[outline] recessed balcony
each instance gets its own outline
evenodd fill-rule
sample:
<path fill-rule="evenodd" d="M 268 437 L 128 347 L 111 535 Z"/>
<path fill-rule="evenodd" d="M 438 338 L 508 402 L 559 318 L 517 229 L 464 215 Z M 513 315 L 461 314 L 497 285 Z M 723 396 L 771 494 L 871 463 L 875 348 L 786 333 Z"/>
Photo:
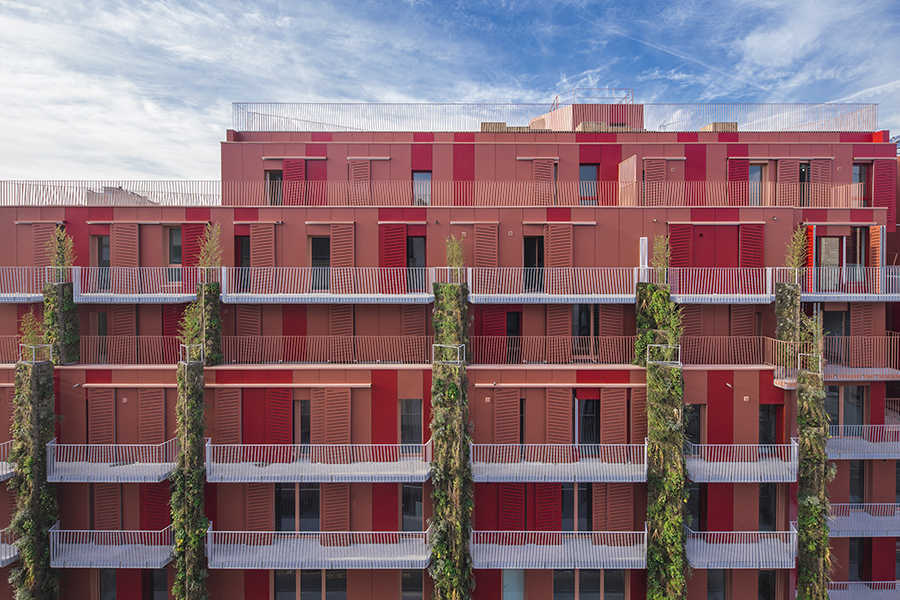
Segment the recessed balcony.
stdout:
<path fill-rule="evenodd" d="M 516 337 L 494 336 L 471 336 L 470 341 L 471 363 L 476 364 L 630 364 L 634 361 L 634 336 L 522 336 Z"/>
<path fill-rule="evenodd" d="M 104 568 L 157 569 L 165 567 L 173 558 L 174 551 L 173 546 L 174 542 L 171 526 L 159 531 L 90 531 L 60 530 L 58 522 L 50 531 L 50 549 L 51 567 L 56 568 Z"/>
<path fill-rule="evenodd" d="M 801 289 L 801 297 L 803 301 L 818 302 L 863 302 L 867 301 L 880 302 L 900 300 L 900 267 L 896 266 L 871 267 L 857 266 L 846 266 L 842 267 L 818 267 L 801 269 L 797 276 Z"/>
<path fill-rule="evenodd" d="M 182 342 L 181 338 L 177 336 L 80 336 L 80 363 L 94 365 L 105 364 L 130 364 L 139 365 L 162 364 L 174 365 L 179 360 L 179 349 Z"/>
<path fill-rule="evenodd" d="M 210 529 L 207 534 L 207 552 L 209 567 L 213 569 L 425 569 L 431 557 L 426 532 L 238 532 L 216 531 Z"/>
<path fill-rule="evenodd" d="M 635 302 L 635 284 L 638 268 L 595 267 L 575 268 L 503 268 L 468 268 L 469 300 L 472 304 L 482 303 L 496 304 L 501 303 L 531 304 L 560 303 L 613 303 L 622 304 Z"/>
<path fill-rule="evenodd" d="M 867 460 L 882 459 L 887 460 L 900 459 L 900 425 L 831 425 L 830 430 L 830 438 L 827 442 L 826 447 L 828 458 L 832 460 Z"/>
<path fill-rule="evenodd" d="M 890 503 L 880 503 L 878 504 L 831 504 L 831 517 L 829 521 L 830 537 L 900 537 L 900 504 Z"/>
<path fill-rule="evenodd" d="M 758 304 L 774 302 L 774 268 L 720 268 L 704 267 L 702 268 L 668 268 L 667 275 L 672 301 L 685 304 L 690 303 L 706 304 L 712 303 L 737 304 L 741 303 Z"/>
<path fill-rule="evenodd" d="M 539 531 L 473 531 L 470 538 L 470 549 L 474 567 L 479 569 L 646 569 L 646 532 L 561 532 Z"/>
<path fill-rule="evenodd" d="M 433 336 L 222 336 L 224 364 L 431 364 Z"/>
<path fill-rule="evenodd" d="M 798 446 L 795 440 L 790 445 L 718 444 L 685 444 L 684 452 L 689 478 L 695 482 L 726 482 L 738 483 L 761 482 L 793 482 L 797 481 L 798 463 Z"/>
<path fill-rule="evenodd" d="M 900 595 L 900 581 L 874 582 L 870 581 L 848 582 L 827 582 L 828 600 L 896 600 Z"/>
<path fill-rule="evenodd" d="M 51 482 L 85 482 L 100 483 L 141 482 L 159 482 L 168 478 L 177 463 L 177 447 L 175 438 L 158 445 L 137 445 L 115 444 L 109 445 L 87 444 L 59 444 L 54 440 L 47 444 L 48 469 L 46 478 Z"/>
<path fill-rule="evenodd" d="M 206 444 L 206 481 L 217 483 L 232 482 L 424 482 L 429 476 L 432 450 L 430 441 L 423 445 L 388 444 L 374 445 L 355 444 L 347 445 L 220 445 Z"/>
<path fill-rule="evenodd" d="M 218 281 L 218 269 L 203 269 L 196 267 L 72 267 L 73 294 L 75 303 L 101 303 L 105 304 L 124 303 L 128 304 L 143 303 L 161 304 L 190 302 L 196 298 L 196 284 L 201 281 Z"/>
<path fill-rule="evenodd" d="M 473 480 L 479 482 L 646 482 L 646 444 L 566 445 L 527 445 L 473 444 L 471 448 L 471 456 Z"/>
<path fill-rule="evenodd" d="M 695 532 L 686 527 L 686 548 L 688 560 L 692 568 L 703 569 L 791 569 L 795 567 L 798 541 L 796 530 L 792 525 L 790 531 L 760 532 Z"/>

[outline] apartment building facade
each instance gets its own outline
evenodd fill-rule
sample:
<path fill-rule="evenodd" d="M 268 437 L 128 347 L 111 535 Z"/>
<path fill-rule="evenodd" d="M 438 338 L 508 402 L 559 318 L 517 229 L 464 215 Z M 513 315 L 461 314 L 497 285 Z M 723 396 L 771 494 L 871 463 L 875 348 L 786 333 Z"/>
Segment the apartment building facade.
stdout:
<path fill-rule="evenodd" d="M 655 241 L 667 236 L 672 256 L 664 276 L 683 311 L 682 359 L 687 421 L 689 598 L 791 599 L 796 581 L 797 464 L 796 377 L 775 337 L 775 283 L 798 281 L 805 309 L 821 313 L 826 331 L 823 371 L 832 430 L 827 452 L 838 468 L 831 490 L 834 598 L 866 598 L 897 590 L 900 489 L 900 335 L 894 334 L 900 290 L 896 235 L 897 157 L 870 105 L 638 105 L 625 96 L 599 102 L 581 92 L 552 105 L 235 105 L 235 125 L 221 145 L 221 182 L 1 182 L 0 245 L 9 265 L 0 269 L 0 339 L 4 361 L 0 414 L 11 415 L 17 321 L 40 302 L 47 239 L 59 224 L 74 238 L 77 260 L 71 274 L 81 323 L 81 362 L 56 368 L 58 439 L 47 448 L 60 502 L 60 523 L 50 539 L 65 598 L 169 598 L 172 580 L 168 477 L 175 461 L 175 366 L 179 356 L 178 322 L 201 277 L 221 282 L 224 365 L 206 368 L 208 585 L 212 598 L 428 599 L 432 329 L 433 283 L 451 281 L 444 248 L 449 235 L 463 241 L 472 322 L 467 350 L 475 509 L 471 546 L 478 599 L 636 599 L 646 597 L 646 369 L 634 365 L 636 283 L 658 275 L 650 263 Z M 224 267 L 199 268 L 196 257 L 207 223 L 220 225 Z M 800 271 L 784 268 L 786 244 L 799 226 L 807 237 L 808 261 Z"/>

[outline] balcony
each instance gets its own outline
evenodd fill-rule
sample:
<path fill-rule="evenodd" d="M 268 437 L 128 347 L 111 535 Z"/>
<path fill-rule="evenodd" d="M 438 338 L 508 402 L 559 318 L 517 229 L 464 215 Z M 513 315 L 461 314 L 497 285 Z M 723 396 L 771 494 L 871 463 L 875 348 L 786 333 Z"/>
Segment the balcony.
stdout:
<path fill-rule="evenodd" d="M 226 303 L 336 303 L 340 302 L 357 303 L 404 303 L 409 304 L 434 302 L 433 289 L 436 268 L 330 267 L 294 267 L 248 268 L 228 267 L 223 269 L 222 301 Z"/>
<path fill-rule="evenodd" d="M 829 523 L 830 537 L 895 537 L 900 536 L 900 505 L 892 503 L 886 504 L 831 504 L 831 517 Z"/>
<path fill-rule="evenodd" d="M 669 268 L 667 272 L 668 282 L 670 286 L 671 300 L 678 303 L 718 303 L 731 304 L 746 303 L 753 304 L 770 303 L 774 301 L 774 269 L 770 268 Z"/>
<path fill-rule="evenodd" d="M 767 482 L 797 482 L 798 462 L 798 446 L 795 439 L 790 445 L 766 445 L 738 444 L 733 445 L 713 444 L 685 444 L 685 457 L 689 477 L 693 482 L 734 483 Z"/>
<path fill-rule="evenodd" d="M 470 303 L 514 303 L 518 304 L 569 303 L 635 303 L 636 268 L 507 268 L 468 268 L 469 298 Z"/>
<path fill-rule="evenodd" d="M 798 275 L 801 288 L 802 301 L 825 302 L 831 301 L 848 302 L 860 302 L 864 301 L 881 302 L 900 300 L 900 266 L 869 267 L 857 266 L 847 266 L 843 267 L 819 267 L 802 269 Z"/>
<path fill-rule="evenodd" d="M 19 559 L 19 549 L 14 545 L 15 541 L 8 527 L 7 529 L 0 531 L 0 567 L 6 567 Z"/>
<path fill-rule="evenodd" d="M 796 530 L 792 525 L 790 531 L 762 532 L 695 532 L 686 527 L 686 548 L 688 560 L 691 567 L 697 569 L 794 569 L 796 560 L 798 539 Z"/>
<path fill-rule="evenodd" d="M 538 531 L 473 531 L 470 538 L 470 551 L 475 569 L 646 569 L 646 532 L 560 532 Z"/>
<path fill-rule="evenodd" d="M 161 364 L 175 365 L 179 358 L 179 348 L 182 341 L 179 336 L 80 336 L 80 363 L 92 365 L 109 364 L 134 364 L 138 365 Z"/>
<path fill-rule="evenodd" d="M 59 444 L 54 440 L 47 444 L 48 469 L 47 478 L 49 482 L 89 482 L 93 483 L 150 482 L 159 482 L 167 479 L 177 463 L 177 448 L 175 438 L 159 445 L 133 445 Z"/>
<path fill-rule="evenodd" d="M 73 267 L 74 299 L 75 303 L 124 303 L 128 304 L 145 303 L 161 304 L 190 302 L 196 298 L 196 284 L 201 280 L 206 281 L 210 277 L 218 278 L 217 270 L 213 269 L 209 271 L 195 267 Z"/>
<path fill-rule="evenodd" d="M 826 448 L 829 459 L 834 460 L 873 460 L 878 459 L 891 460 L 900 459 L 900 425 L 831 425 L 830 430 L 830 438 L 827 442 Z"/>
<path fill-rule="evenodd" d="M 494 336 L 474 336 L 469 339 L 473 364 L 630 364 L 634 361 L 634 336 L 580 336 L 524 336 L 516 337 Z"/>
<path fill-rule="evenodd" d="M 50 267 L 16 266 L 5 266 L 0 268 L 0 303 L 23 303 L 42 302 L 44 283 L 60 280 L 68 280 L 68 276 L 65 272 L 61 273 L 59 269 Z"/>
<path fill-rule="evenodd" d="M 900 594 L 900 581 L 874 582 L 868 582 L 861 581 L 857 582 L 827 582 L 828 599 L 832 600 L 896 600 Z"/>
<path fill-rule="evenodd" d="M 646 482 L 646 444 L 618 445 L 495 445 L 472 444 L 471 455 L 473 479 L 477 482 Z"/>
<path fill-rule="evenodd" d="M 56 568 L 106 568 L 157 569 L 165 567 L 173 558 L 173 536 L 171 526 L 159 531 L 88 531 L 60 530 L 58 522 L 50 531 L 50 549 L 51 567 Z"/>
<path fill-rule="evenodd" d="M 209 567 L 213 569 L 425 569 L 429 563 L 430 555 L 427 532 L 237 532 L 214 531 L 210 529 L 207 534 L 207 552 Z"/>
<path fill-rule="evenodd" d="M 225 364 L 431 364 L 433 336 L 223 336 L 222 341 Z"/>
<path fill-rule="evenodd" d="M 206 445 L 206 479 L 210 483 L 241 482 L 423 482 L 429 477 L 432 449 L 430 441 L 423 445 L 362 445 Z"/>

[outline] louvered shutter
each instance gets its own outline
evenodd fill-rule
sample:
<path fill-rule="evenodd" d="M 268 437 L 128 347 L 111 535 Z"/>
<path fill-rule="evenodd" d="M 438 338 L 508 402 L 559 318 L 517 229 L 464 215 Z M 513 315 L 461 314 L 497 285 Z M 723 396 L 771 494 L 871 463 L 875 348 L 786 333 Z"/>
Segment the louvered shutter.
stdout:
<path fill-rule="evenodd" d="M 618 180 L 619 184 L 618 197 L 618 206 L 637 206 L 637 157 L 633 155 L 621 162 L 618 168 Z"/>
<path fill-rule="evenodd" d="M 499 450 L 497 456 L 497 462 L 519 462 L 519 446 L 521 439 L 520 402 L 520 388 L 496 388 L 493 394 L 494 413 L 493 430 L 493 444 L 511 446 Z"/>
<path fill-rule="evenodd" d="M 627 388 L 601 388 L 601 415 L 602 419 L 601 432 L 601 444 L 628 444 L 628 424 Z"/>
<path fill-rule="evenodd" d="M 168 480 L 157 483 L 140 483 L 140 528 L 144 531 L 159 531 L 171 525 L 171 514 L 169 502 L 170 496 L 170 484 Z"/>
<path fill-rule="evenodd" d="M 275 239 L 274 224 L 254 223 L 249 226 L 250 236 L 251 294 L 270 294 L 275 292 Z"/>
<path fill-rule="evenodd" d="M 379 224 L 380 244 L 379 250 L 380 254 L 380 294 L 401 294 L 406 292 L 407 233 L 405 224 Z"/>
<path fill-rule="evenodd" d="M 645 191 L 644 196 L 646 206 L 662 206 L 666 205 L 666 196 L 665 192 L 666 180 L 666 159 L 646 159 L 644 162 L 644 187 Z"/>
<path fill-rule="evenodd" d="M 320 487 L 321 503 L 321 530 L 328 532 L 350 532 L 350 496 L 349 483 L 321 483 Z"/>
<path fill-rule="evenodd" d="M 607 525 L 610 531 L 633 531 L 633 486 L 629 483 L 611 483 L 607 485 Z"/>
<path fill-rule="evenodd" d="M 777 163 L 777 206 L 799 206 L 800 202 L 799 163 L 799 159 L 779 159 Z"/>
<path fill-rule="evenodd" d="M 363 160 L 355 159 L 349 161 L 348 165 L 350 185 L 350 204 L 354 206 L 366 206 L 370 204 L 370 160 Z"/>
<path fill-rule="evenodd" d="M 345 446 L 351 443 L 351 392 L 349 388 L 329 388 L 324 391 L 324 415 L 320 411 L 319 418 L 325 417 L 318 426 L 322 428 L 322 443 L 334 446 Z M 315 462 L 344 463 L 349 462 L 350 458 L 347 447 L 341 448 L 332 447 L 326 451 L 324 458 L 315 453 L 313 457 Z"/>
<path fill-rule="evenodd" d="M 526 483 L 500 483 L 498 486 L 498 501 L 499 515 L 498 526 L 501 531 L 524 531 L 526 528 L 526 516 L 525 512 L 526 502 Z"/>
<path fill-rule="evenodd" d="M 546 266 L 548 267 L 545 288 L 549 294 L 571 294 L 572 287 L 571 283 L 573 263 L 573 225 L 569 223 L 551 223 L 547 225 Z"/>
<path fill-rule="evenodd" d="M 875 160 L 873 163 L 873 176 L 872 205 L 876 208 L 887 208 L 887 223 L 888 231 L 893 232 L 895 227 L 895 216 L 896 172 L 897 166 L 894 159 L 888 160 Z"/>
<path fill-rule="evenodd" d="M 121 529 L 120 509 L 121 505 L 121 491 L 120 484 L 116 483 L 98 483 L 93 485 L 94 505 L 94 530 L 117 530 Z"/>
<path fill-rule="evenodd" d="M 683 335 L 692 337 L 702 335 L 702 331 L 701 306 L 690 305 L 682 306 L 682 319 Z"/>
<path fill-rule="evenodd" d="M 631 393 L 631 444 L 643 444 L 648 434 L 648 427 L 646 403 L 646 388 L 632 388 Z"/>
<path fill-rule="evenodd" d="M 138 225 L 134 223 L 113 223 L 110 227 L 110 292 L 116 294 L 137 294 L 140 290 L 140 275 L 138 270 L 139 260 Z"/>
<path fill-rule="evenodd" d="M 354 285 L 355 245 L 355 229 L 352 223 L 331 224 L 330 239 L 330 289 L 332 294 L 346 294 L 355 293 L 363 290 L 357 290 Z"/>
<path fill-rule="evenodd" d="M 215 420 L 216 430 L 215 443 L 222 445 L 236 445 L 241 444 L 241 414 L 242 410 L 241 401 L 241 390 L 237 388 L 216 388 L 215 393 Z"/>
<path fill-rule="evenodd" d="M 246 524 L 249 531 L 272 531 L 274 527 L 274 486 L 270 483 L 246 483 L 245 488 Z"/>
<path fill-rule="evenodd" d="M 493 294 L 498 293 L 498 282 L 499 278 L 498 263 L 498 225 L 490 224 L 474 224 L 475 250 L 474 256 L 475 278 L 473 293 L 480 294 Z"/>
<path fill-rule="evenodd" d="M 162 336 L 178 336 L 181 322 L 185 308 L 185 304 L 164 304 L 162 307 Z"/>
<path fill-rule="evenodd" d="M 608 496 L 606 483 L 592 483 L 592 530 L 599 532 L 609 531 L 608 522 Z"/>
<path fill-rule="evenodd" d="M 205 235 L 205 224 L 201 223 L 186 223 L 181 226 L 182 246 L 182 266 L 181 283 L 182 293 L 192 294 L 196 292 L 196 287 L 198 279 L 198 272 L 197 268 L 201 245 Z"/>
<path fill-rule="evenodd" d="M 875 364 L 874 339 L 870 339 L 874 334 L 873 307 L 872 303 L 850 303 L 850 337 L 837 338 L 836 342 L 844 344 L 842 351 L 837 353 L 839 357 L 845 358 L 849 367 L 865 367 L 880 366 Z"/>
<path fill-rule="evenodd" d="M 764 225 L 760 224 L 740 224 L 740 266 L 742 269 L 753 268 L 763 268 L 763 247 Z M 756 275 L 751 277 L 755 279 Z"/>
<path fill-rule="evenodd" d="M 861 336 L 871 336 L 874 334 L 873 325 L 873 312 L 871 303 L 850 303 L 850 335 L 854 337 Z"/>
<path fill-rule="evenodd" d="M 235 304 L 236 335 L 239 339 L 235 340 L 239 350 L 238 362 L 251 364 L 260 362 L 261 312 L 261 306 L 248 304 Z"/>
<path fill-rule="evenodd" d="M 116 304 L 110 306 L 108 310 L 108 359 L 111 364 L 136 364 L 136 306 L 127 304 Z"/>
<path fill-rule="evenodd" d="M 515 345 L 521 342 L 522 338 L 509 341 L 506 335 L 507 310 L 505 306 L 491 305 L 484 305 L 482 312 L 482 329 L 483 337 L 480 347 L 476 347 L 476 353 L 483 364 L 506 364 L 508 357 L 508 345 L 511 343 Z M 534 360 L 534 358 L 523 356 L 523 360 Z"/>
<path fill-rule="evenodd" d="M 290 388 L 266 388 L 267 423 L 266 440 L 267 444 L 293 444 L 293 396 Z"/>
<path fill-rule="evenodd" d="M 534 204 L 540 206 L 548 206 L 553 205 L 554 201 L 553 187 L 554 179 L 554 163 L 553 159 L 533 159 L 533 168 Z"/>
<path fill-rule="evenodd" d="M 35 223 L 31 225 L 33 241 L 33 264 L 36 266 L 48 266 L 52 263 L 52 258 L 49 244 L 55 232 L 56 225 L 52 223 Z"/>
<path fill-rule="evenodd" d="M 355 359 L 353 343 L 354 327 L 354 314 L 353 305 L 347 304 L 345 305 L 329 305 L 329 312 L 330 358 L 332 363 L 352 363 Z"/>
<path fill-rule="evenodd" d="M 561 488 L 559 483 L 534 483 L 535 499 L 535 528 L 539 531 L 561 531 Z"/>
<path fill-rule="evenodd" d="M 165 442 L 165 390 L 161 388 L 143 388 L 138 391 L 138 443 L 144 445 L 158 445 Z M 162 462 L 162 448 L 148 448 L 144 451 L 153 456 L 151 462 Z"/>
<path fill-rule="evenodd" d="M 402 361 L 406 363 L 420 363 L 424 361 L 427 355 L 425 342 L 426 328 L 426 306 L 421 304 L 414 305 L 403 305 L 401 312 L 401 333 L 403 337 L 401 341 Z"/>
<path fill-rule="evenodd" d="M 812 226 L 806 226 L 806 279 L 804 291 L 811 291 L 815 288 L 813 284 L 815 275 L 814 266 L 815 268 L 815 250 L 816 228 L 813 224 Z"/>
<path fill-rule="evenodd" d="M 0 406 L 0 418 L 5 415 L 6 419 L 5 424 L 0 424 L 0 433 L 3 437 L 3 442 L 12 439 L 11 427 L 14 420 L 15 407 L 14 396 L 14 388 L 9 387 L 7 388 L 0 388 L 0 402 L 3 402 Z"/>
<path fill-rule="evenodd" d="M 756 318 L 756 307 L 752 305 L 730 305 L 731 317 L 731 322 L 730 333 L 732 337 L 743 336 L 752 336 L 756 334 L 755 330 Z"/>
<path fill-rule="evenodd" d="M 599 324 L 598 331 L 600 336 L 607 337 L 624 335 L 624 306 L 619 304 L 599 304 L 598 309 Z"/>
<path fill-rule="evenodd" d="M 283 204 L 286 206 L 300 206 L 306 204 L 306 163 L 305 159 L 284 159 L 283 164 Z M 271 183 L 268 185 L 275 185 Z"/>
<path fill-rule="evenodd" d="M 869 264 L 871 276 L 868 279 L 870 293 L 882 293 L 882 275 L 883 259 L 882 248 L 883 232 L 884 226 L 869 226 Z"/>
<path fill-rule="evenodd" d="M 570 364 L 572 357 L 571 339 L 572 329 L 572 309 L 570 305 L 552 305 L 547 305 L 548 362 L 555 364 Z"/>
<path fill-rule="evenodd" d="M 93 388 L 88 391 L 88 444 L 115 444 L 115 394 L 113 388 Z"/>
<path fill-rule="evenodd" d="M 545 409 L 546 443 L 552 445 L 569 445 L 573 443 L 573 415 L 572 388 L 549 388 L 546 390 Z M 548 460 L 557 463 L 572 462 L 575 458 L 571 448 L 550 448 Z"/>
<path fill-rule="evenodd" d="M 670 266 L 677 268 L 679 267 L 684 268 L 692 266 L 693 258 L 693 224 L 673 223 L 669 225 Z"/>
<path fill-rule="evenodd" d="M 731 206 L 744 206 L 748 205 L 749 170 L 749 159 L 728 159 L 728 204 Z"/>
<path fill-rule="evenodd" d="M 810 161 L 810 177 L 809 192 L 810 206 L 828 208 L 831 204 L 832 160 L 828 159 L 814 159 Z"/>

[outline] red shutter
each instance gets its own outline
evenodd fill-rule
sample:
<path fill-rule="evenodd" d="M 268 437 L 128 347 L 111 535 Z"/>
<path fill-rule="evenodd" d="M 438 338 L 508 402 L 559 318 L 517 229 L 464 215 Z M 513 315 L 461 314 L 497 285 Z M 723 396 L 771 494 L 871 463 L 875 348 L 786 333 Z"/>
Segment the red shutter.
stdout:
<path fill-rule="evenodd" d="M 882 244 L 882 234 L 883 226 L 869 226 L 869 267 L 883 267 Z M 881 293 L 881 272 L 873 270 L 872 275 L 869 279 L 870 293 Z"/>
<path fill-rule="evenodd" d="M 139 267 L 138 223 L 112 223 L 110 227 L 110 266 L 114 268 L 121 267 Z"/>
<path fill-rule="evenodd" d="M 895 225 L 895 214 L 896 174 L 897 165 L 893 158 L 890 160 L 875 160 L 873 163 L 873 178 L 872 205 L 876 208 L 887 208 L 887 223 L 888 231 L 893 232 Z"/>
<path fill-rule="evenodd" d="M 732 337 L 739 336 L 752 336 L 756 334 L 756 307 L 753 305 L 731 305 L 731 322 L 730 333 Z"/>
<path fill-rule="evenodd" d="M 353 223 L 346 224 L 332 224 L 330 240 L 330 287 L 331 293 L 336 294 L 355 293 L 353 271 L 355 261 L 355 232 Z"/>
<path fill-rule="evenodd" d="M 401 334 L 403 338 L 401 342 L 402 362 L 407 363 L 419 363 L 423 361 L 430 350 L 425 348 L 426 322 L 425 305 L 418 304 L 414 305 L 403 305 L 402 312 Z"/>
<path fill-rule="evenodd" d="M 116 483 L 100 483 L 93 484 L 94 504 L 94 530 L 117 530 L 121 529 L 120 509 L 121 505 L 121 491 L 120 484 Z"/>
<path fill-rule="evenodd" d="M 800 193 L 799 174 L 799 159 L 779 159 L 777 163 L 777 206 L 799 206 Z"/>
<path fill-rule="evenodd" d="M 633 486 L 629 483 L 610 483 L 607 487 L 607 497 L 608 505 L 607 514 L 608 522 L 607 524 L 610 531 L 633 531 Z"/>
<path fill-rule="evenodd" d="M 644 171 L 645 205 L 650 206 L 661 206 L 665 205 L 666 196 L 665 192 L 666 180 L 666 159 L 646 159 L 644 162 Z"/>
<path fill-rule="evenodd" d="M 850 335 L 854 337 L 863 336 L 874 336 L 873 313 L 872 303 L 850 303 Z"/>
<path fill-rule="evenodd" d="M 534 198 L 535 205 L 542 206 L 546 206 L 553 205 L 554 159 L 533 159 L 533 166 Z"/>
<path fill-rule="evenodd" d="M 370 204 L 370 160 L 350 160 L 348 165 L 350 185 L 350 204 L 354 206 L 366 206 Z"/>
<path fill-rule="evenodd" d="M 559 483 L 534 483 L 535 499 L 535 528 L 539 531 L 561 531 L 561 488 Z"/>
<path fill-rule="evenodd" d="M 197 266 L 201 245 L 205 235 L 205 229 L 206 225 L 202 223 L 186 223 L 181 226 L 182 232 L 182 266 L 189 267 Z"/>
<path fill-rule="evenodd" d="M 627 388 L 601 388 L 601 415 L 602 419 L 601 432 L 601 444 L 628 444 L 628 421 Z"/>
<path fill-rule="evenodd" d="M 546 444 L 572 444 L 573 409 L 571 388 L 547 388 L 546 393 L 546 411 L 545 415 L 546 433 Z"/>
<path fill-rule="evenodd" d="M 609 531 L 608 524 L 608 492 L 606 483 L 592 483 L 592 530 L 600 532 Z"/>
<path fill-rule="evenodd" d="M 161 388 L 143 388 L 138 391 L 138 444 L 161 444 L 166 441 L 165 436 L 165 390 Z"/>
<path fill-rule="evenodd" d="M 498 225 L 492 224 L 474 224 L 475 250 L 474 254 L 475 280 L 473 293 L 484 294 L 493 294 L 498 292 L 498 279 L 499 273 L 496 269 L 498 265 Z"/>
<path fill-rule="evenodd" d="M 702 307 L 694 305 L 686 305 L 682 307 L 682 324 L 684 336 L 698 336 L 702 335 Z"/>
<path fill-rule="evenodd" d="M 496 388 L 493 394 L 494 411 L 493 436 L 493 444 L 519 445 L 521 440 L 520 419 L 520 390 L 516 388 Z M 511 461 L 517 460 L 518 452 L 509 453 Z"/>
<path fill-rule="evenodd" d="M 348 363 L 353 361 L 354 357 L 353 347 L 354 323 L 354 314 L 353 305 L 348 304 L 344 305 L 329 305 L 329 312 L 330 358 L 333 363 Z"/>
<path fill-rule="evenodd" d="M 234 445 L 241 444 L 241 414 L 242 410 L 241 401 L 241 390 L 237 388 L 216 388 L 215 393 L 215 425 L 216 429 L 215 444 Z"/>
<path fill-rule="evenodd" d="M 325 390 L 322 388 L 315 388 L 311 390 L 310 415 L 310 444 L 317 445 L 325 444 L 325 425 L 326 417 Z"/>
<path fill-rule="evenodd" d="M 476 349 L 482 364 L 506 364 L 508 358 L 507 321 L 507 307 L 498 305 L 484 305 L 482 312 L 482 333 L 485 338 L 481 343 L 481 347 Z"/>
<path fill-rule="evenodd" d="M 286 206 L 297 206 L 306 204 L 305 192 L 306 170 L 305 172 L 306 163 L 305 159 L 283 159 L 283 204 Z"/>
<path fill-rule="evenodd" d="M 498 501 L 499 515 L 498 526 L 501 531 L 524 531 L 526 528 L 526 517 L 525 513 L 526 501 L 526 483 L 500 483 L 498 486 Z"/>
<path fill-rule="evenodd" d="M 731 206 L 744 206 L 748 205 L 749 167 L 749 159 L 728 159 L 728 204 Z"/>
<path fill-rule="evenodd" d="M 380 284 L 379 289 L 382 294 L 400 294 L 406 291 L 407 232 L 405 224 L 381 224 L 379 228 L 380 238 L 379 255 L 381 270 Z"/>
<path fill-rule="evenodd" d="M 88 391 L 88 444 L 115 444 L 115 399 L 114 388 L 93 388 Z"/>
<path fill-rule="evenodd" d="M 159 531 L 171 525 L 171 513 L 169 504 L 170 496 L 170 484 L 168 480 L 157 483 L 140 483 L 140 529 L 144 531 Z"/>
<path fill-rule="evenodd" d="M 320 487 L 321 499 L 321 530 L 332 532 L 350 532 L 350 496 L 348 483 L 321 483 Z M 387 507 L 380 507 L 386 510 Z"/>
<path fill-rule="evenodd" d="M 691 267 L 693 256 L 693 224 L 671 223 L 669 228 L 670 267 Z"/>
<path fill-rule="evenodd" d="M 814 159 L 810 161 L 810 190 L 809 197 L 811 206 L 827 208 L 831 203 L 832 160 L 828 159 Z"/>
<path fill-rule="evenodd" d="M 570 364 L 572 355 L 571 341 L 572 327 L 572 309 L 570 305 L 552 305 L 547 305 L 548 361 L 553 364 Z"/>
<path fill-rule="evenodd" d="M 52 258 L 50 249 L 48 246 L 55 232 L 56 225 L 52 223 L 32 223 L 33 249 L 33 264 L 36 266 L 50 266 Z"/>
<path fill-rule="evenodd" d="M 618 180 L 619 184 L 618 197 L 618 206 L 637 206 L 637 157 L 633 155 L 619 163 L 618 170 Z"/>
<path fill-rule="evenodd" d="M 292 390 L 288 388 L 266 388 L 266 402 L 268 426 L 266 433 L 266 443 L 271 444 L 293 444 L 293 403 Z"/>
<path fill-rule="evenodd" d="M 763 247 L 764 225 L 760 224 L 740 224 L 740 267 L 745 268 L 763 268 Z"/>
<path fill-rule="evenodd" d="M 14 388 L 9 387 L 5 388 L 0 388 L 0 412 L 0 418 L 5 417 L 6 419 L 4 423 L 0 425 L 0 431 L 4 441 L 12 439 L 11 427 L 14 420 L 15 405 L 14 400 Z"/>
<path fill-rule="evenodd" d="M 274 224 L 254 223 L 249 226 L 250 232 L 251 293 L 258 294 L 274 293 L 275 241 Z"/>
<path fill-rule="evenodd" d="M 270 483 L 247 483 L 245 488 L 246 523 L 248 531 L 272 531 L 274 527 L 274 486 Z"/>
<path fill-rule="evenodd" d="M 624 336 L 624 306 L 619 304 L 598 304 L 599 330 L 599 336 Z"/>
<path fill-rule="evenodd" d="M 236 332 L 237 336 L 261 336 L 261 305 L 239 304 L 235 306 L 236 324 Z"/>
<path fill-rule="evenodd" d="M 643 444 L 648 434 L 648 427 L 646 401 L 646 388 L 632 388 L 631 393 L 631 444 Z"/>
<path fill-rule="evenodd" d="M 181 321 L 183 317 L 184 310 L 186 305 L 182 304 L 164 304 L 162 307 L 162 336 L 178 336 Z"/>
<path fill-rule="evenodd" d="M 324 443 L 342 445 L 351 444 L 351 390 L 347 388 L 327 388 L 324 393 L 325 401 Z"/>
<path fill-rule="evenodd" d="M 571 279 L 573 263 L 573 225 L 569 223 L 552 223 L 547 225 L 547 236 L 546 265 L 550 270 L 546 272 L 546 292 L 552 294 L 566 294 L 571 293 L 572 289 Z"/>

